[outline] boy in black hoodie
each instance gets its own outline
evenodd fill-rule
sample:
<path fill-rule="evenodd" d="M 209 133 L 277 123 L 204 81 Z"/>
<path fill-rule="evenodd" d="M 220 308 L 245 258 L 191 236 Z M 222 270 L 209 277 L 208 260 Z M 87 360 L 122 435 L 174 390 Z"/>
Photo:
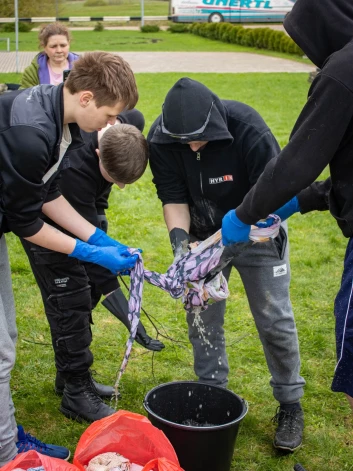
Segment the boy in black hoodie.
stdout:
<path fill-rule="evenodd" d="M 93 363 L 93 357 L 90 347 L 92 339 L 91 327 L 93 310 L 103 294 L 103 305 L 113 313 L 130 331 L 130 323 L 128 319 L 128 302 L 121 289 L 116 275 L 96 264 L 79 262 L 63 254 L 47 250 L 21 238 L 22 244 L 27 254 L 36 280 L 41 292 L 46 315 L 50 326 L 57 371 L 55 382 L 55 389 L 58 394 L 63 396 L 60 409 L 64 415 L 70 418 L 92 422 L 111 414 L 113 409 L 104 403 L 101 398 L 111 398 L 115 390 L 111 387 L 98 383 L 93 379 L 89 370 Z M 59 185 L 60 191 L 78 213 L 95 226 L 107 232 L 108 222 L 105 214 L 113 182 L 101 167 L 97 152 L 102 133 L 81 133 L 85 146 L 67 153 L 68 165 L 62 170 Z M 147 163 L 147 145 L 142 133 L 144 126 L 144 117 L 137 109 L 125 111 L 118 116 L 119 128 L 109 129 L 102 140 L 104 148 L 108 150 L 120 188 L 137 180 L 145 170 Z M 147 349 L 158 351 L 165 347 L 162 343 L 150 337 L 140 321 L 137 330 L 136 341 Z M 42 219 L 52 226 L 60 228 L 43 214 Z"/>
<path fill-rule="evenodd" d="M 353 409 L 353 306 L 351 301 L 353 270 L 353 78 L 352 70 L 353 52 L 353 2 L 345 0 L 298 0 L 284 22 L 287 32 L 321 71 L 314 80 L 309 91 L 308 99 L 292 131 L 289 143 L 276 158 L 271 160 L 256 184 L 238 207 L 227 214 L 223 220 L 222 227 L 224 244 L 248 241 L 250 225 L 276 211 L 284 220 L 299 211 L 303 214 L 313 210 L 330 210 L 345 237 L 349 238 L 341 287 L 335 302 L 337 361 L 332 387 L 333 391 L 344 392 Z M 323 182 L 314 182 L 328 164 L 331 177 Z"/>
<path fill-rule="evenodd" d="M 162 113 L 153 124 L 147 138 L 150 145 L 150 163 L 158 195 L 162 202 L 165 219 L 174 254 L 177 258 L 185 251 L 190 240 L 204 240 L 220 228 L 224 215 L 236 204 L 240 204 L 247 193 L 256 182 L 268 162 L 280 152 L 279 145 L 261 116 L 251 107 L 239 102 L 219 99 L 214 93 L 202 84 L 188 78 L 181 78 L 166 95 Z M 276 416 L 278 423 L 274 443 L 275 447 L 291 451 L 299 447 L 302 441 L 303 415 L 300 403 L 305 382 L 300 375 L 300 360 L 297 333 L 289 294 L 290 272 L 286 227 L 282 227 L 279 236 L 274 240 L 249 247 L 231 261 L 222 271 L 228 280 L 232 267 L 236 268 L 241 277 L 264 350 L 271 377 L 271 384 L 274 396 L 280 404 Z M 193 346 L 195 371 L 200 381 L 223 386 L 227 385 L 229 371 L 223 327 L 226 303 L 218 302 L 208 307 L 201 317 L 211 348 L 204 344 L 191 315 L 187 316 L 189 338 Z"/>

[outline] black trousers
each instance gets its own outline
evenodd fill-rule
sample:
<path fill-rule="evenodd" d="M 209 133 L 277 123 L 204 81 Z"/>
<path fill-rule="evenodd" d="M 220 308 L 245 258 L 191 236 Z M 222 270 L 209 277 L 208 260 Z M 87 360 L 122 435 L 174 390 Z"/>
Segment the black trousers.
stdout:
<path fill-rule="evenodd" d="M 53 347 L 55 355 L 55 362 L 57 370 L 66 376 L 75 373 L 84 373 L 90 368 L 93 362 L 93 355 L 90 349 L 92 338 L 91 326 L 92 320 L 92 294 L 95 306 L 99 300 L 100 296 L 95 287 L 91 286 L 84 264 L 76 259 L 63 254 L 40 247 L 23 239 L 20 239 L 28 257 L 34 275 L 41 292 L 46 315 L 50 326 Z"/>

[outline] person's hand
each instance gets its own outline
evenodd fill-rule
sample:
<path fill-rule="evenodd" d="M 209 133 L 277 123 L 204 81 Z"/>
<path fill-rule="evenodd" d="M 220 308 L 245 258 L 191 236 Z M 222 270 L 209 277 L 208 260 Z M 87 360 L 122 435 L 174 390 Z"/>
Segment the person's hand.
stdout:
<path fill-rule="evenodd" d="M 99 247 L 116 247 L 120 249 L 120 254 L 126 256 L 130 255 L 129 251 L 127 246 L 117 241 L 106 234 L 102 229 L 96 228 L 96 230 L 90 237 L 87 241 L 88 244 L 93 245 Z M 142 253 L 142 249 L 138 249 L 140 253 Z"/>
<path fill-rule="evenodd" d="M 184 229 L 178 228 L 174 228 L 170 231 L 169 235 L 172 248 L 174 257 L 174 263 L 178 263 L 176 262 L 185 255 L 189 250 L 190 236 Z"/>
<path fill-rule="evenodd" d="M 222 241 L 224 246 L 225 246 L 241 242 L 248 242 L 251 226 L 246 224 L 239 220 L 236 214 L 236 210 L 231 210 L 222 218 Z"/>
<path fill-rule="evenodd" d="M 287 203 L 277 210 L 273 212 L 275 214 L 279 216 L 282 222 L 289 218 L 290 217 L 294 214 L 298 212 L 300 212 L 300 208 L 299 203 L 297 196 L 295 196 L 289 201 Z"/>
<path fill-rule="evenodd" d="M 140 321 L 137 328 L 135 339 L 137 343 L 138 343 L 145 348 L 151 351 L 161 351 L 164 347 L 165 349 L 165 345 L 157 339 L 154 339 L 148 335 L 141 321 Z"/>
<path fill-rule="evenodd" d="M 131 255 L 129 251 L 116 246 L 100 247 L 88 244 L 76 238 L 76 244 L 74 250 L 69 256 L 87 262 L 95 263 L 104 267 L 111 271 L 113 274 L 117 274 L 133 268 L 138 258 L 138 254 Z"/>

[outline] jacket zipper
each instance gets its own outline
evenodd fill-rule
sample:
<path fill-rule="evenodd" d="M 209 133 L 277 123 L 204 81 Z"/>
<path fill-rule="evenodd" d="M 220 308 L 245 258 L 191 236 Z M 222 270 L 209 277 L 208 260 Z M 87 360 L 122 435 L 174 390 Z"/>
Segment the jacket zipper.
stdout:
<path fill-rule="evenodd" d="M 200 170 L 200 183 L 201 193 L 203 196 L 203 192 L 202 177 L 202 173 Z M 200 161 L 201 159 L 201 157 L 200 152 L 197 152 L 196 157 L 197 161 Z"/>

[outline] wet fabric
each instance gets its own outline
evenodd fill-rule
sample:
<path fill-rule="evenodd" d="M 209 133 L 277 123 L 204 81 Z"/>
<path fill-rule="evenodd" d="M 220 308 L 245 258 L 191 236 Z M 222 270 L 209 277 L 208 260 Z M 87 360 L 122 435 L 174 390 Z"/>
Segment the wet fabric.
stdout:
<path fill-rule="evenodd" d="M 115 386 L 116 395 L 121 377 L 126 368 L 136 334 L 137 327 L 139 322 L 144 280 L 168 292 L 175 299 L 182 298 L 186 312 L 200 312 L 207 309 L 208 303 L 226 299 L 229 293 L 227 282 L 222 273 L 218 273 L 213 279 L 206 281 L 206 275 L 219 264 L 224 248 L 221 238 L 221 230 L 200 244 L 175 263 L 170 266 L 164 275 L 153 271 L 145 270 L 140 252 L 136 249 L 128 249 L 139 257 L 134 268 L 131 272 L 129 307 L 129 320 L 131 324 L 130 336 L 127 342 L 123 360 Z"/>
<path fill-rule="evenodd" d="M 128 249 L 134 254 L 138 254 L 138 259 L 134 268 L 131 272 L 129 307 L 129 320 L 131 324 L 130 336 L 127 342 L 124 357 L 115 386 L 116 395 L 122 374 L 126 368 L 136 334 L 137 327 L 139 322 L 144 280 L 166 291 L 175 299 L 181 298 L 187 313 L 197 315 L 206 310 L 209 304 L 220 301 L 225 301 L 229 294 L 227 281 L 221 270 L 226 263 L 222 257 L 225 248 L 222 243 L 221 231 L 220 230 L 193 248 L 181 258 L 170 266 L 165 274 L 161 274 L 144 269 L 142 256 L 138 249 Z M 279 218 L 274 215 L 269 215 L 276 220 L 272 227 L 266 228 L 253 227 L 250 233 L 250 239 L 262 240 L 266 237 L 273 238 L 277 236 L 280 222 Z M 211 277 L 206 275 L 213 273 Z"/>

